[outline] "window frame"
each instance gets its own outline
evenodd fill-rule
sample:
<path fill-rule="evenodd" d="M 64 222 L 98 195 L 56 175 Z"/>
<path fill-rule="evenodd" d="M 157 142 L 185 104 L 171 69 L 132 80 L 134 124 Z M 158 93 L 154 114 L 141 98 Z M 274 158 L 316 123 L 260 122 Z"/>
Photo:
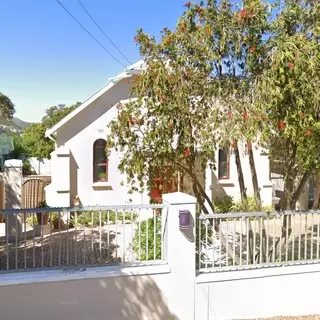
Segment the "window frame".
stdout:
<path fill-rule="evenodd" d="M 108 182 L 108 177 L 109 179 L 108 172 L 108 157 L 106 152 L 107 144 L 105 139 L 100 138 L 96 140 L 95 140 L 93 144 L 93 182 L 95 183 L 104 182 Z M 96 159 L 96 150 L 99 149 L 104 149 L 105 151 L 105 162 L 98 162 Z M 105 167 L 105 179 L 99 179 L 96 173 L 96 167 Z M 102 146 L 98 144 L 103 142 Z"/>
<path fill-rule="evenodd" d="M 218 180 L 229 180 L 230 178 L 230 153 L 229 149 L 225 148 L 219 148 L 218 155 Z M 227 175 L 220 175 L 220 166 L 223 165 L 227 165 Z M 227 156 L 227 161 L 220 161 L 220 154 L 221 150 L 222 152 L 226 152 Z"/>

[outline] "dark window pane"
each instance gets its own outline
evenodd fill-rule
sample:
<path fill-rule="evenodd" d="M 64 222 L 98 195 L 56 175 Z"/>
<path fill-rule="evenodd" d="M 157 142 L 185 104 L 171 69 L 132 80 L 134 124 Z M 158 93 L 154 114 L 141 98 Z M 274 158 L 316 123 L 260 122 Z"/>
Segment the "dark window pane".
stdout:
<path fill-rule="evenodd" d="M 228 150 L 224 149 L 219 149 L 219 163 L 224 162 L 228 162 L 229 155 L 228 154 Z"/>
<path fill-rule="evenodd" d="M 103 139 L 99 139 L 95 141 L 94 146 L 97 147 L 104 147 L 105 149 L 106 145 L 106 141 Z"/>
<path fill-rule="evenodd" d="M 107 173 L 108 167 L 107 163 L 106 146 L 106 141 L 103 139 L 99 139 L 95 141 L 93 148 L 93 177 L 94 181 L 107 181 L 108 177 L 108 171 Z"/>
<path fill-rule="evenodd" d="M 228 179 L 229 177 L 229 151 L 226 149 L 219 149 L 219 157 L 218 162 L 219 160 L 218 167 L 218 178 L 221 179 Z"/>
<path fill-rule="evenodd" d="M 103 148 L 95 148 L 94 151 L 94 160 L 95 164 L 100 163 L 106 163 L 107 158 L 106 155 L 106 150 Z"/>
<path fill-rule="evenodd" d="M 229 163 L 219 163 L 219 168 L 218 175 L 219 179 L 228 179 L 229 177 Z"/>

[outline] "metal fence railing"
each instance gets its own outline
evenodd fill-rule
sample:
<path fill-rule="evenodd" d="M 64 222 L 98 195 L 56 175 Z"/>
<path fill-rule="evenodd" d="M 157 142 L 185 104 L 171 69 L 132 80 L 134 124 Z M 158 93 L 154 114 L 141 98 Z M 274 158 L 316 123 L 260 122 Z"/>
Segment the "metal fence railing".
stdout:
<path fill-rule="evenodd" d="M 0 224 L 0 271 L 71 267 L 107 265 L 111 263 L 124 263 L 128 264 L 149 261 L 163 260 L 163 233 L 161 228 L 162 212 L 168 209 L 163 205 L 128 205 L 124 206 L 87 207 L 79 208 L 52 208 L 8 210 L 1 211 L 5 218 L 5 223 Z"/>
<path fill-rule="evenodd" d="M 291 265 L 320 262 L 319 256 L 320 252 L 319 242 L 320 238 L 319 232 L 320 226 L 320 211 L 284 211 L 286 212 L 258 213 L 234 213 L 203 215 L 198 216 L 197 231 L 197 266 L 200 272 L 210 272 L 226 270 L 276 266 L 279 265 Z"/>

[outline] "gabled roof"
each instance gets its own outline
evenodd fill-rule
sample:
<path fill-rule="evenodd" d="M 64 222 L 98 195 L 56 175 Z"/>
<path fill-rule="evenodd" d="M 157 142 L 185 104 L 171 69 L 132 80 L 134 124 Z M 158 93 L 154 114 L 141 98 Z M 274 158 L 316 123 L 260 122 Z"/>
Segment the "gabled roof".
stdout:
<path fill-rule="evenodd" d="M 55 133 L 71 119 L 78 114 L 93 102 L 109 90 L 120 81 L 125 78 L 128 78 L 139 74 L 145 70 L 145 64 L 143 60 L 141 60 L 123 70 L 123 72 L 119 74 L 115 77 L 108 79 L 111 81 L 107 85 L 102 88 L 86 100 L 79 106 L 74 110 L 63 118 L 57 123 L 52 127 L 47 129 L 45 133 L 45 137 L 49 137 Z"/>

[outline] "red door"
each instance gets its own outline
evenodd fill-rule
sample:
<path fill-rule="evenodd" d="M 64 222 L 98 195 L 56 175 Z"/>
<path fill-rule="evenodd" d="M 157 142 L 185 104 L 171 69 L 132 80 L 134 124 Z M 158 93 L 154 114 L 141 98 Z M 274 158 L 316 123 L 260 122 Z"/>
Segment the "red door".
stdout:
<path fill-rule="evenodd" d="M 152 180 L 150 195 L 152 202 L 158 203 L 162 203 L 162 194 L 176 192 L 178 191 L 178 174 L 174 175 L 172 170 L 168 167 L 161 170 L 161 169 L 157 168 L 154 173 L 154 178 Z M 182 180 L 183 182 L 182 176 L 180 176 L 180 191 L 182 191 Z"/>

